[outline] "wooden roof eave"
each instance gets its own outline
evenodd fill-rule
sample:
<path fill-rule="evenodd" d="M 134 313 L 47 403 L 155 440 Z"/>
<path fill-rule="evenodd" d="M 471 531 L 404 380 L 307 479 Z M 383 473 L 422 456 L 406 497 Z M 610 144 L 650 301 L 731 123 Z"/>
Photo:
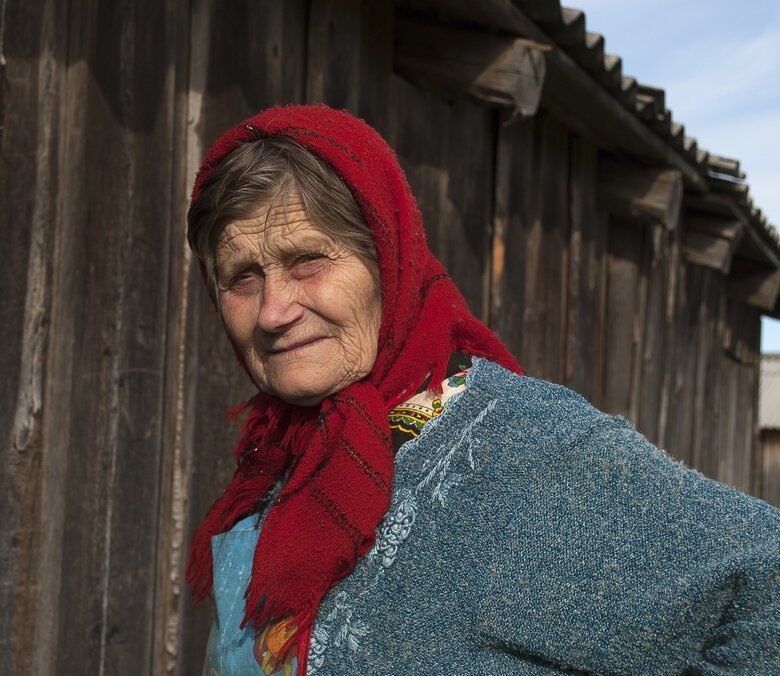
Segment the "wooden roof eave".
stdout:
<path fill-rule="evenodd" d="M 734 254 L 734 262 L 727 276 L 729 296 L 760 309 L 765 314 L 776 318 L 780 317 L 780 257 L 777 251 L 777 244 L 770 241 L 770 236 L 765 227 L 750 215 L 737 204 L 735 209 L 741 213 L 741 218 L 744 224 L 744 234 Z"/>
<path fill-rule="evenodd" d="M 462 24 L 474 24 L 504 33 L 508 32 L 536 42 L 550 44 L 552 48 L 546 53 L 547 65 L 541 103 L 577 131 L 591 137 L 605 150 L 621 150 L 679 170 L 686 185 L 704 194 L 709 188 L 706 178 L 683 154 L 670 145 L 612 95 L 557 44 L 511 0 L 413 0 L 412 6 L 434 11 L 439 15 Z"/>

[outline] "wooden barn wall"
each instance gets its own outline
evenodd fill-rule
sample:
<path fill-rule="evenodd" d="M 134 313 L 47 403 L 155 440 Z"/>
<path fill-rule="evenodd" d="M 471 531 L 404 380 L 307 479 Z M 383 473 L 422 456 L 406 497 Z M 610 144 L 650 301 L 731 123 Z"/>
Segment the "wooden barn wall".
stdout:
<path fill-rule="evenodd" d="M 780 430 L 774 429 L 766 429 L 761 432 L 761 436 L 763 471 L 763 492 L 762 497 L 771 504 L 780 507 Z"/>
<path fill-rule="evenodd" d="M 185 243 L 186 196 L 202 154 L 221 131 L 260 108 L 281 102 L 322 101 L 354 111 L 376 126 L 394 145 L 420 203 L 431 246 L 457 280 L 472 310 L 495 328 L 531 374 L 567 384 L 604 409 L 625 415 L 677 457 L 745 490 L 761 493 L 763 470 L 753 419 L 757 388 L 758 312 L 728 299 L 721 276 L 681 261 L 679 235 L 660 226 L 611 218 L 595 204 L 598 149 L 543 110 L 534 119 L 509 123 L 497 111 L 466 101 L 446 102 L 392 74 L 393 3 L 385 0 L 193 0 L 124 0 L 114 3 L 11 2 L 3 19 L 4 87 L 0 88 L 1 225 L 14 254 L 0 270 L 1 417 L 7 433 L 0 451 L 0 674 L 199 674 L 213 609 L 194 609 L 182 581 L 190 532 L 229 479 L 235 428 L 224 422 L 223 410 L 251 393 L 248 381 L 233 359 Z"/>

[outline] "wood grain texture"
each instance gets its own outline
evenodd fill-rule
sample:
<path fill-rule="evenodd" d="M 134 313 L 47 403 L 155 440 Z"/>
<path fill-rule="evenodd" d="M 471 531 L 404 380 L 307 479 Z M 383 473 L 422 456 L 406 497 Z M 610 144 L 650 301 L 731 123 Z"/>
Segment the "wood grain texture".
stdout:
<path fill-rule="evenodd" d="M 722 325 L 720 321 L 721 304 L 719 282 L 722 281 L 706 269 L 702 274 L 703 282 L 699 299 L 698 338 L 694 354 L 696 360 L 695 393 L 693 416 L 693 436 L 690 456 L 692 465 L 709 476 L 718 477 L 719 465 L 720 442 L 714 418 L 716 411 L 720 411 L 720 389 L 721 382 L 718 376 Z"/>
<path fill-rule="evenodd" d="M 776 430 L 765 430 L 761 432 L 761 443 L 763 451 L 762 464 L 763 477 L 762 494 L 762 498 L 776 507 L 780 507 L 780 431 Z"/>
<path fill-rule="evenodd" d="M 206 148 L 224 131 L 263 108 L 276 104 L 302 102 L 304 97 L 307 41 L 306 2 L 297 0 L 281 3 L 265 0 L 254 2 L 247 0 L 227 0 L 205 4 L 205 13 L 191 34 L 190 53 L 194 55 L 205 48 L 207 57 L 205 82 L 190 84 L 202 97 L 201 103 L 203 108 L 200 133 Z"/>
<path fill-rule="evenodd" d="M 396 152 L 420 208 L 429 247 L 440 260 L 446 255 L 445 246 L 446 231 L 453 208 L 449 197 L 448 138 L 451 111 L 448 105 L 425 93 L 398 76 L 392 76 L 390 84 L 390 101 L 395 114 L 392 118 L 387 139 Z"/>
<path fill-rule="evenodd" d="M 49 357 L 52 340 L 52 285 L 59 185 L 57 166 L 62 140 L 59 110 L 63 97 L 65 36 L 55 28 L 66 16 L 63 8 L 49 1 L 31 5 L 15 4 L 4 8 L 5 16 L 2 111 L 0 189 L 3 199 L 0 221 L 9 255 L 0 272 L 0 338 L 3 348 L 0 358 L 0 375 L 5 386 L 0 397 L 0 418 L 4 430 L 0 450 L 0 504 L 3 515 L 0 531 L 0 673 L 36 673 L 49 670 L 58 626 L 58 604 L 62 487 L 59 481 L 62 463 L 50 413 L 52 373 Z M 41 629 L 54 639 L 46 655 L 37 647 Z"/>
<path fill-rule="evenodd" d="M 567 129 L 550 115 L 538 118 L 536 141 L 539 145 L 535 170 L 537 174 L 536 190 L 539 195 L 538 211 L 534 215 L 526 241 L 525 307 L 523 329 L 525 333 L 523 359 L 530 374 L 557 382 L 564 381 L 568 279 L 568 246 L 570 222 L 568 205 L 569 137 Z"/>
<path fill-rule="evenodd" d="M 603 345 L 602 327 L 605 308 L 603 301 L 603 276 L 607 229 L 604 214 L 596 209 L 595 190 L 597 155 L 595 147 L 586 140 L 574 137 L 571 142 L 569 192 L 571 220 L 566 350 L 565 384 L 589 399 L 597 406 L 601 405 L 599 376 L 602 369 Z"/>
<path fill-rule="evenodd" d="M 647 281 L 639 386 L 634 393 L 634 404 L 637 410 L 637 425 L 648 438 L 655 443 L 659 443 L 659 422 L 662 393 L 663 375 L 667 370 L 667 347 L 666 343 L 667 331 L 667 287 L 669 283 L 667 261 L 669 254 L 671 236 L 668 230 L 660 225 L 648 227 L 644 265 L 644 275 Z"/>
<path fill-rule="evenodd" d="M 493 171 L 496 116 L 494 112 L 465 101 L 457 101 L 452 107 L 447 145 L 449 149 L 448 164 L 449 168 L 448 201 L 452 206 L 443 240 L 442 261 L 462 292 L 473 314 L 488 322 L 490 261 L 492 245 L 493 193 Z M 432 127 L 438 121 L 430 119 L 429 123 Z"/>
<path fill-rule="evenodd" d="M 187 340 L 189 311 L 191 306 L 188 279 L 192 262 L 186 239 L 186 212 L 191 179 L 203 152 L 202 143 L 193 132 L 199 118 L 202 86 L 205 79 L 207 54 L 205 50 L 191 50 L 192 37 L 196 44 L 203 44 L 208 33 L 202 4 L 191 17 L 188 5 L 177 3 L 174 8 L 174 51 L 172 67 L 174 98 L 171 105 L 172 144 L 170 149 L 171 175 L 170 227 L 167 234 L 170 256 L 169 283 L 164 372 L 164 406 L 162 418 L 162 453 L 160 475 L 160 504 L 158 512 L 155 594 L 152 621 L 154 625 L 151 674 L 175 673 L 180 654 L 183 599 L 187 592 L 182 581 L 188 541 L 187 499 L 191 492 L 192 435 L 191 422 L 183 416 L 188 409 L 188 398 L 195 390 L 192 368 L 191 342 Z"/>
<path fill-rule="evenodd" d="M 682 264 L 678 271 L 675 299 L 675 311 L 673 321 L 673 331 L 674 339 L 670 346 L 668 365 L 670 376 L 668 382 L 668 407 L 664 446 L 679 459 L 689 464 L 693 463 L 694 426 L 696 422 L 695 415 L 699 334 L 705 328 L 699 324 L 700 302 L 704 281 L 704 270 L 697 266 Z"/>
<path fill-rule="evenodd" d="M 361 42 L 359 58 L 360 62 L 360 90 L 358 100 L 358 113 L 385 136 L 389 132 L 391 120 L 401 112 L 390 105 L 391 81 L 393 69 L 393 44 L 395 9 L 393 0 L 364 0 L 361 9 L 361 19 L 360 32 Z"/>
<path fill-rule="evenodd" d="M 335 107 L 357 111 L 360 86 L 355 86 L 360 80 L 360 17 L 363 0 L 311 0 L 309 13 L 307 85 L 306 96 L 308 102 L 328 102 Z"/>
<path fill-rule="evenodd" d="M 308 23 L 306 99 L 309 103 L 323 102 L 333 107 L 346 109 L 365 118 L 382 132 L 386 131 L 390 116 L 388 108 L 389 90 L 389 75 L 392 68 L 393 21 L 394 17 L 393 4 L 391 0 L 310 0 L 308 8 Z"/>
<path fill-rule="evenodd" d="M 172 194 L 170 159 L 160 162 L 160 150 L 171 146 L 172 122 L 169 116 L 173 89 L 160 64 L 172 60 L 173 38 L 172 3 L 123 3 L 111 6 L 71 5 L 69 54 L 76 65 L 69 70 L 65 111 L 69 134 L 64 176 L 63 230 L 73 247 L 61 262 L 63 275 L 73 275 L 74 342 L 59 349 L 72 350 L 72 420 L 69 428 L 60 604 L 69 610 L 61 618 L 56 666 L 58 673 L 84 672 L 126 674 L 150 667 L 154 628 L 150 618 L 155 587 L 157 515 L 158 511 L 169 256 L 167 231 L 160 228 L 160 213 L 169 214 Z M 131 93 L 144 89 L 143 99 Z"/>
<path fill-rule="evenodd" d="M 399 112 L 389 130 L 390 142 L 395 148 L 421 210 L 430 247 L 448 270 L 463 293 L 473 313 L 486 320 L 489 309 L 489 280 L 492 239 L 493 165 L 495 134 L 495 114 L 463 100 L 448 105 L 396 76 L 391 83 L 391 98 L 395 110 Z M 410 111 L 408 116 L 400 111 Z"/>
<path fill-rule="evenodd" d="M 667 239 L 667 246 L 665 266 L 665 290 L 663 326 L 664 362 L 659 367 L 661 374 L 661 389 L 658 407 L 658 429 L 656 443 L 660 447 L 668 450 L 677 457 L 679 453 L 687 454 L 688 448 L 685 443 L 677 447 L 677 440 L 672 440 L 670 423 L 673 410 L 679 405 L 675 389 L 682 380 L 678 372 L 686 367 L 686 363 L 680 361 L 680 348 L 685 345 L 686 339 L 679 335 L 678 323 L 686 326 L 677 320 L 686 310 L 681 300 L 681 286 L 684 274 L 680 241 L 681 233 L 679 229 L 670 233 Z"/>
<path fill-rule="evenodd" d="M 524 345 L 525 286 L 527 249 L 526 242 L 527 236 L 538 208 L 538 193 L 536 189 L 535 156 L 535 119 L 508 125 L 499 125 L 497 132 L 495 182 L 490 322 L 491 327 L 505 343 L 518 360 L 528 368 Z"/>
<path fill-rule="evenodd" d="M 637 355 L 641 353 L 641 332 L 636 329 L 641 312 L 640 305 L 644 301 L 640 293 L 640 284 L 644 237 L 643 229 L 632 222 L 623 222 L 612 219 L 609 231 L 609 258 L 607 299 L 605 384 L 604 405 L 607 411 L 620 414 L 630 419 L 632 411 L 632 384 L 637 375 L 636 363 Z"/>

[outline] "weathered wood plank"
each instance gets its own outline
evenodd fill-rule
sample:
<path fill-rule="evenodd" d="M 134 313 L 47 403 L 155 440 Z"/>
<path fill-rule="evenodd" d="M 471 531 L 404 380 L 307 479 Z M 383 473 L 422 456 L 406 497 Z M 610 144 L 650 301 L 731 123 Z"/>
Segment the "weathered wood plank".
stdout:
<path fill-rule="evenodd" d="M 693 438 L 694 434 L 699 335 L 705 328 L 699 325 L 700 300 L 703 290 L 704 272 L 702 268 L 682 262 L 678 272 L 677 289 L 673 322 L 674 342 L 674 355 L 669 368 L 674 364 L 669 383 L 668 429 L 664 445 L 678 459 L 691 465 L 693 461 Z"/>
<path fill-rule="evenodd" d="M 662 225 L 656 225 L 649 228 L 646 242 L 645 271 L 647 282 L 647 292 L 642 346 L 640 388 L 635 394 L 634 404 L 638 411 L 637 423 L 638 429 L 654 443 L 658 443 L 660 409 L 662 401 L 662 389 L 663 375 L 667 369 L 666 339 L 667 331 L 667 293 L 668 273 L 667 260 L 669 253 L 670 234 Z"/>
<path fill-rule="evenodd" d="M 62 139 L 60 112 L 64 94 L 64 59 L 68 35 L 57 27 L 67 20 L 67 7 L 50 2 L 4 6 L 4 63 L 2 67 L 3 92 L 0 96 L 0 152 L 4 162 L 0 174 L 0 193 L 3 197 L 0 223 L 10 255 L 0 271 L 0 338 L 3 348 L 0 358 L 0 375 L 5 386 L 0 394 L 0 420 L 4 422 L 0 456 L 0 507 L 3 515 L 0 532 L 0 672 L 6 674 L 51 673 L 59 619 L 59 590 L 62 531 L 62 472 L 64 460 L 51 413 L 62 408 L 62 401 L 52 399 L 51 337 L 68 338 L 52 332 L 53 284 L 59 188 L 57 165 Z M 42 651 L 41 636 L 53 637 Z"/>
<path fill-rule="evenodd" d="M 753 329 L 753 309 L 741 303 L 727 300 L 723 317 L 723 332 L 722 357 L 725 387 L 725 397 L 727 402 L 724 408 L 724 415 L 720 416 L 721 431 L 720 435 L 725 444 L 721 449 L 721 479 L 742 491 L 750 492 L 755 482 L 754 472 L 759 468 L 755 466 L 754 450 L 752 436 L 748 431 L 752 423 L 752 416 L 746 410 L 745 403 L 746 387 L 752 387 L 752 372 L 755 368 L 753 356 L 746 347 L 745 338 L 751 334 Z"/>
<path fill-rule="evenodd" d="M 200 102 L 206 79 L 208 54 L 206 50 L 191 50 L 190 43 L 208 45 L 207 7 L 204 3 L 192 8 L 182 3 L 175 3 L 173 23 L 175 28 L 172 74 L 175 95 L 170 105 L 172 140 L 170 151 L 171 198 L 168 237 L 170 278 L 167 314 L 164 372 L 164 407 L 161 433 L 163 449 L 160 476 L 160 502 L 157 531 L 156 584 L 153 613 L 153 648 L 150 672 L 158 675 L 175 673 L 178 662 L 186 662 L 180 652 L 183 599 L 187 592 L 183 580 L 189 535 L 186 503 L 191 492 L 190 473 L 192 458 L 192 419 L 185 420 L 185 413 L 192 413 L 187 404 L 198 389 L 191 373 L 194 360 L 188 350 L 191 346 L 188 340 L 188 311 L 191 307 L 188 279 L 192 263 L 186 240 L 186 212 L 191 179 L 203 154 L 202 141 L 196 131 L 200 126 Z M 197 672 L 198 666 L 191 661 L 185 669 L 179 669 L 179 673 Z"/>
<path fill-rule="evenodd" d="M 537 177 L 535 171 L 536 161 L 534 155 L 535 119 L 508 125 L 499 125 L 497 131 L 493 236 L 492 255 L 490 325 L 521 363 L 528 369 L 524 347 L 524 319 L 527 234 L 538 210 L 538 194 L 535 188 Z"/>
<path fill-rule="evenodd" d="M 698 339 L 695 353 L 696 363 L 695 391 L 691 461 L 693 466 L 709 476 L 718 478 L 718 459 L 720 446 L 717 429 L 712 419 L 713 412 L 719 410 L 720 402 L 720 381 L 718 377 L 720 362 L 719 355 L 721 340 L 719 333 L 720 291 L 718 284 L 719 280 L 712 271 L 702 269 L 703 285 L 699 296 Z"/>
<path fill-rule="evenodd" d="M 732 302 L 729 319 L 731 323 L 731 341 L 727 348 L 727 356 L 737 365 L 739 370 L 737 387 L 733 449 L 736 472 L 735 484 L 742 490 L 761 497 L 763 484 L 763 460 L 758 431 L 758 391 L 760 367 L 760 336 L 761 328 L 760 311 L 745 304 Z M 745 404 L 752 401 L 752 405 Z"/>
<path fill-rule="evenodd" d="M 717 419 L 715 423 L 720 444 L 718 456 L 718 480 L 744 491 L 745 478 L 749 484 L 751 465 L 748 454 L 747 462 L 739 462 L 738 450 L 735 445 L 737 433 L 737 421 L 738 415 L 744 417 L 744 412 L 739 410 L 738 387 L 740 376 L 740 365 L 724 351 L 720 356 L 721 365 L 719 374 L 721 399 Z M 727 318 L 723 316 L 722 322 Z"/>
<path fill-rule="evenodd" d="M 448 165 L 449 171 L 448 200 L 452 207 L 444 236 L 443 261 L 465 298 L 472 312 L 484 321 L 488 321 L 490 261 L 492 245 L 493 193 L 493 174 L 496 114 L 463 100 L 453 104 L 450 120 Z M 436 124 L 436 120 L 429 120 L 430 125 Z"/>
<path fill-rule="evenodd" d="M 648 298 L 649 275 L 653 253 L 651 224 L 644 224 L 640 221 L 633 220 L 625 222 L 629 227 L 640 228 L 636 233 L 641 239 L 640 265 L 635 295 L 636 303 L 633 320 L 633 335 L 634 347 L 631 364 L 628 410 L 628 416 L 635 426 L 639 426 L 639 409 L 643 401 L 642 382 L 642 371 L 646 334 L 646 322 Z"/>
<path fill-rule="evenodd" d="M 397 113 L 390 107 L 391 87 L 391 80 L 393 68 L 393 45 L 395 6 L 392 0 L 371 0 L 371 2 L 364 1 L 361 10 L 360 38 L 361 42 L 360 57 L 360 90 L 358 100 L 358 113 L 384 135 L 389 131 L 391 118 Z"/>
<path fill-rule="evenodd" d="M 270 105 L 302 102 L 305 94 L 304 78 L 307 43 L 305 0 L 292 0 L 282 3 L 271 0 L 226 0 L 195 7 L 191 32 L 191 53 L 201 60 L 205 58 L 206 74 L 198 76 L 201 81 L 191 83 L 193 94 L 202 96 L 203 124 L 202 134 L 206 147 L 226 130 L 245 118 Z M 199 27 L 205 20 L 208 24 L 207 42 L 198 41 L 205 30 Z"/>
<path fill-rule="evenodd" d="M 539 210 L 535 213 L 527 239 L 524 332 L 524 359 L 531 374 L 563 383 L 565 375 L 566 317 L 567 313 L 569 217 L 568 207 L 569 131 L 552 117 L 546 115 L 538 119 L 536 129 L 539 152 L 537 159 Z"/>
<path fill-rule="evenodd" d="M 680 360 L 678 336 L 678 318 L 686 309 L 678 302 L 681 277 L 684 278 L 680 249 L 680 230 L 670 232 L 667 241 L 667 251 L 664 274 L 665 278 L 665 294 L 663 316 L 664 326 L 663 330 L 664 352 L 665 356 L 663 366 L 659 366 L 661 379 L 658 415 L 658 428 L 656 442 L 659 447 L 667 449 L 671 454 L 682 459 L 683 449 L 687 454 L 687 446 L 677 448 L 675 439 L 670 446 L 669 428 L 671 408 L 680 405 L 674 397 L 673 389 L 680 370 L 686 367 Z"/>
<path fill-rule="evenodd" d="M 460 288 L 472 311 L 478 316 L 485 318 L 489 308 L 488 299 L 492 220 L 494 119 L 492 113 L 465 101 L 448 107 L 431 94 L 422 92 L 400 78 L 393 78 L 391 95 L 395 110 L 409 111 L 408 115 L 398 115 L 390 130 L 390 142 L 395 147 L 421 209 L 431 249 L 446 267 Z"/>
<path fill-rule="evenodd" d="M 684 250 L 686 259 L 692 263 L 715 269 L 727 274 L 733 252 L 733 248 L 729 240 L 693 230 L 686 230 L 684 234 Z"/>
<path fill-rule="evenodd" d="M 155 592 L 156 544 L 161 452 L 161 427 L 168 279 L 168 234 L 159 224 L 169 213 L 172 192 L 169 163 L 160 161 L 160 149 L 171 147 L 172 122 L 169 115 L 173 84 L 160 64 L 172 61 L 173 3 L 125 3 L 110 7 L 70 6 L 70 55 L 77 67 L 69 68 L 65 112 L 69 134 L 67 156 L 63 158 L 64 184 L 63 235 L 74 243 L 67 257 L 58 262 L 62 275 L 74 275 L 75 343 L 57 348 L 72 351 L 73 390 L 79 395 L 72 401 L 66 476 L 65 531 L 60 602 L 69 611 L 61 616 L 56 671 L 131 674 L 150 667 L 153 640 L 152 601 Z"/>
<path fill-rule="evenodd" d="M 599 380 L 602 366 L 601 361 L 603 341 L 602 331 L 604 307 L 602 300 L 603 292 L 603 276 L 607 225 L 604 216 L 595 209 L 595 189 L 597 158 L 596 149 L 587 141 L 575 137 L 571 143 L 570 190 L 570 204 L 571 220 L 569 290 L 567 325 L 566 364 L 565 383 L 599 406 L 601 394 Z"/>
<path fill-rule="evenodd" d="M 357 112 L 360 89 L 356 84 L 360 82 L 360 62 L 359 57 L 361 46 L 360 18 L 363 0 L 311 0 L 309 12 L 307 84 L 306 97 L 308 102 L 325 102 L 332 106 Z"/>
<path fill-rule="evenodd" d="M 641 349 L 641 345 L 637 344 L 642 335 L 635 329 L 639 310 L 639 289 L 642 255 L 643 233 L 634 223 L 625 223 L 611 218 L 609 234 L 609 260 L 606 332 L 606 361 L 604 406 L 606 411 L 629 417 L 631 409 L 632 378 L 635 374 L 634 363 L 637 351 Z"/>
<path fill-rule="evenodd" d="M 780 508 L 780 431 L 776 430 L 764 430 L 761 434 L 761 444 L 763 449 L 762 460 L 762 464 L 763 480 L 762 485 L 761 498 L 775 506 Z"/>
<path fill-rule="evenodd" d="M 392 69 L 394 8 L 391 0 L 379 0 L 371 3 L 366 0 L 311 0 L 309 4 L 306 97 L 307 102 L 323 102 L 333 107 L 344 108 L 364 117 L 381 131 L 387 131 L 389 120 L 390 73 Z"/>
<path fill-rule="evenodd" d="M 446 255 L 446 234 L 453 208 L 449 196 L 449 171 L 447 166 L 449 125 L 451 108 L 436 98 L 423 92 L 399 76 L 391 75 L 390 98 L 392 109 L 397 112 L 392 117 L 387 139 L 395 150 L 420 208 L 429 245 L 434 254 L 442 261 Z M 420 133 L 421 128 L 425 128 L 425 133 Z"/>

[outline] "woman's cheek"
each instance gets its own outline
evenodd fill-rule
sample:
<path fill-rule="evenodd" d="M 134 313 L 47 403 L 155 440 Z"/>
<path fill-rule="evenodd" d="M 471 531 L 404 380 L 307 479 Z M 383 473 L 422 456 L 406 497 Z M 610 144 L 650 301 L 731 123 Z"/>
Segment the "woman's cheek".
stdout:
<path fill-rule="evenodd" d="M 235 338 L 248 331 L 250 334 L 256 320 L 258 311 L 258 302 L 256 296 L 248 294 L 235 294 L 229 291 L 221 294 L 220 303 L 220 308 L 223 319 L 228 329 Z"/>

